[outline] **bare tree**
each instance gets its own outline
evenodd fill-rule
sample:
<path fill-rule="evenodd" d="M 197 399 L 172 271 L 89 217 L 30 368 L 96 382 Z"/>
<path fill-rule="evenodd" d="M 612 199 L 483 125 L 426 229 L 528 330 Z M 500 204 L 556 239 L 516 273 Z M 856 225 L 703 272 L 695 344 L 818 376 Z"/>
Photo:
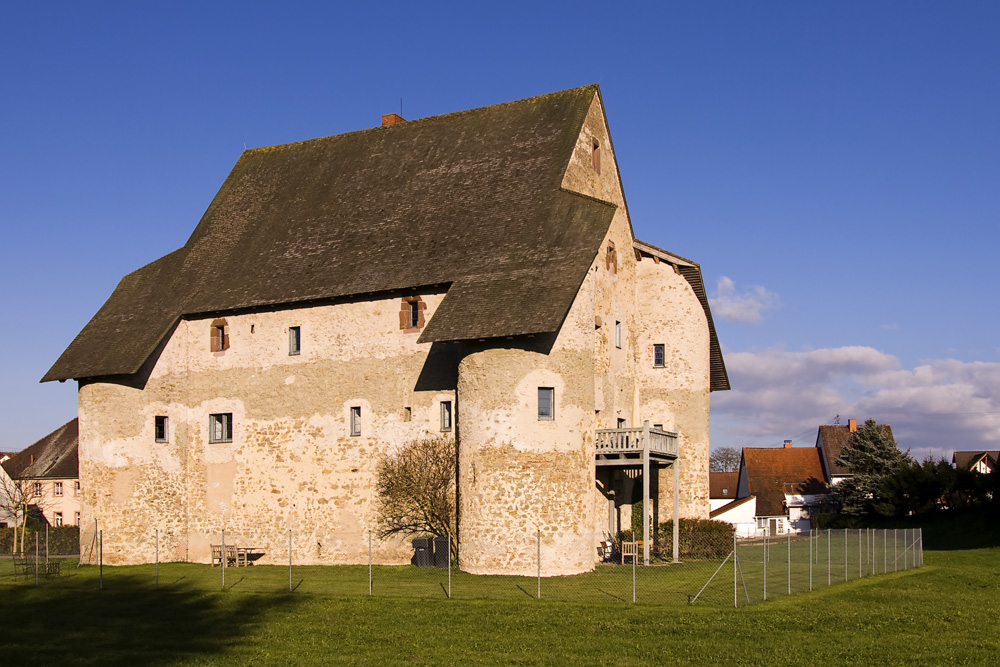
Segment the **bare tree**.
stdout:
<path fill-rule="evenodd" d="M 734 472 L 739 470 L 741 458 L 741 451 L 731 447 L 720 447 L 712 451 L 709 458 L 709 468 L 711 472 Z"/>
<path fill-rule="evenodd" d="M 397 534 L 409 535 L 430 533 L 439 537 L 454 532 L 456 509 L 455 483 L 457 460 L 457 444 L 447 437 L 409 441 L 394 454 L 381 456 L 377 464 L 376 487 L 379 500 L 379 536 L 384 537 Z"/>
<path fill-rule="evenodd" d="M 34 492 L 34 485 L 31 480 L 13 479 L 0 469 L 0 512 L 11 516 L 14 520 L 14 542 L 15 548 L 20 541 L 20 552 L 24 552 L 25 533 L 30 509 L 34 509 L 40 500 Z M 18 527 L 20 527 L 20 540 L 18 538 Z"/>

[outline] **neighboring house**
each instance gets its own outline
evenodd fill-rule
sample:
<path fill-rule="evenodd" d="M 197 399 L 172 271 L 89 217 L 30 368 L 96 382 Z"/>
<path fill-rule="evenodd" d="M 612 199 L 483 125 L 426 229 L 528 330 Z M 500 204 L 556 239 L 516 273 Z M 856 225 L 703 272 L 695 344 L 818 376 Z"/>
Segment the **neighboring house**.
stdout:
<path fill-rule="evenodd" d="M 52 526 L 79 525 L 81 515 L 78 458 L 78 420 L 74 419 L 2 462 L 2 467 L 8 479 L 20 481 L 27 484 L 32 499 L 29 508 L 29 515 L 43 520 Z"/>
<path fill-rule="evenodd" d="M 709 472 L 709 487 L 710 509 L 713 511 L 729 503 L 737 498 L 737 492 L 739 477 L 739 471 L 732 472 Z"/>
<path fill-rule="evenodd" d="M 208 562 L 210 545 L 222 537 L 264 549 L 264 562 L 287 559 L 289 528 L 296 563 L 368 563 L 368 531 L 377 529 L 376 462 L 405 442 L 437 435 L 458 438 L 460 568 L 473 573 L 535 574 L 540 550 L 545 575 L 592 570 L 605 535 L 630 524 L 631 508 L 638 500 L 653 526 L 670 516 L 677 487 L 681 516 L 709 517 L 709 393 L 730 388 L 698 264 L 634 238 L 599 88 L 595 85 L 411 122 L 390 113 L 377 128 L 244 152 L 185 245 L 124 277 L 111 296 L 42 380 L 79 380 L 80 459 L 85 523 L 101 522 L 105 563 L 151 562 L 154 529 L 159 530 L 160 558 Z M 375 542 L 375 563 L 406 563 L 412 554 L 406 539 Z"/>
<path fill-rule="evenodd" d="M 786 441 L 783 448 L 743 448 L 739 477 L 738 498 L 756 496 L 755 519 L 757 531 L 770 535 L 805 532 L 812 528 L 810 516 L 823 505 L 829 493 L 829 487 L 825 479 L 819 449 L 812 447 L 795 448 L 790 441 Z"/>
<path fill-rule="evenodd" d="M 960 469 L 973 470 L 986 475 L 991 474 L 993 470 L 997 468 L 997 461 L 1000 460 L 1000 451 L 954 451 L 952 464 Z"/>
<path fill-rule="evenodd" d="M 857 419 L 850 419 L 847 425 L 820 425 L 817 432 L 816 448 L 820 450 L 823 467 L 824 477 L 830 485 L 835 485 L 842 480 L 852 476 L 850 468 L 842 458 L 842 453 L 849 441 L 851 436 L 857 429 Z M 881 427 L 886 431 L 888 436 L 892 437 L 891 425 L 886 424 Z"/>
<path fill-rule="evenodd" d="M 751 538 L 756 536 L 758 532 L 757 525 L 756 497 L 752 495 L 732 501 L 710 512 L 710 520 L 724 521 L 733 524 L 737 536 L 741 538 Z"/>

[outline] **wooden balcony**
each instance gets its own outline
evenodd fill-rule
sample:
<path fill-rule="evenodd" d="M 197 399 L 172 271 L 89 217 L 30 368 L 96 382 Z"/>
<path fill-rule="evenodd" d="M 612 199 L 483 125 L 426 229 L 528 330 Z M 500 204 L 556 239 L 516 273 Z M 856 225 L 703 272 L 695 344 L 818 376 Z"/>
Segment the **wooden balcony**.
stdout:
<path fill-rule="evenodd" d="M 595 438 L 596 462 L 597 466 L 641 466 L 647 456 L 650 464 L 667 466 L 679 457 L 678 433 L 646 427 L 639 428 L 597 429 Z"/>

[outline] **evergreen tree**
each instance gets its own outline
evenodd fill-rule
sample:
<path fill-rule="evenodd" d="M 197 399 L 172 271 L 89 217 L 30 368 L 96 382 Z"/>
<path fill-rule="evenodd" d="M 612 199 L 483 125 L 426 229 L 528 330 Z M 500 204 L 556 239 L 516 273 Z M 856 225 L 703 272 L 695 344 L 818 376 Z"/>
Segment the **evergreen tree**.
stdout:
<path fill-rule="evenodd" d="M 869 419 L 853 433 L 841 453 L 841 458 L 850 469 L 853 476 L 841 482 L 834 487 L 833 495 L 839 503 L 843 514 L 866 516 L 877 514 L 888 516 L 898 515 L 906 511 L 900 504 L 898 489 L 894 487 L 895 477 L 904 467 L 908 467 L 913 461 L 907 452 L 900 451 L 889 429 L 876 423 L 874 419 Z"/>

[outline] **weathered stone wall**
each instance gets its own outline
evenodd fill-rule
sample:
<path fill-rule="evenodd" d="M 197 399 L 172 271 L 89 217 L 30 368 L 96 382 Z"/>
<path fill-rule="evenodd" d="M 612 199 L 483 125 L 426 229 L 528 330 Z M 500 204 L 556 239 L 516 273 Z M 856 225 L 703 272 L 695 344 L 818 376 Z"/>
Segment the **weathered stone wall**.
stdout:
<path fill-rule="evenodd" d="M 678 431 L 680 447 L 680 511 L 682 517 L 707 518 L 709 510 L 708 468 L 709 446 L 709 330 L 703 308 L 687 281 L 668 263 L 645 257 L 638 263 L 639 363 L 639 378 L 642 414 L 652 424 L 663 424 L 665 429 Z M 673 472 L 669 468 L 661 471 L 660 521 L 671 519 L 673 503 Z M 665 362 L 662 368 L 654 367 L 654 344 L 664 344 Z"/>
<path fill-rule="evenodd" d="M 143 390 L 110 383 L 83 384 L 79 396 L 81 475 L 85 523 L 97 518 L 105 532 L 105 558 L 111 563 L 147 562 L 153 558 L 154 529 L 160 528 L 161 559 L 208 561 L 210 544 L 219 542 L 224 529 L 229 543 L 261 547 L 266 553 L 263 562 L 286 561 L 288 529 L 293 531 L 293 559 L 300 563 L 367 563 L 367 530 L 375 528 L 374 478 L 377 456 L 406 441 L 440 434 L 440 401 L 455 400 L 454 374 L 442 368 L 424 369 L 431 344 L 416 344 L 419 332 L 401 329 L 399 297 L 226 317 L 230 348 L 219 352 L 210 351 L 211 318 L 182 321 L 171 336 Z M 233 413 L 233 442 L 209 443 L 209 414 Z M 406 563 L 411 553 L 405 541 L 376 542 L 377 562 Z M 169 442 L 154 442 L 154 416 L 169 417 Z M 289 355 L 288 327 L 301 326 L 301 352 Z M 362 434 L 350 436 L 350 407 L 362 407 Z M 424 294 L 428 320 L 443 295 Z M 412 421 L 404 422 L 404 407 L 411 407 Z M 449 363 L 446 354 L 437 356 L 437 366 Z"/>

